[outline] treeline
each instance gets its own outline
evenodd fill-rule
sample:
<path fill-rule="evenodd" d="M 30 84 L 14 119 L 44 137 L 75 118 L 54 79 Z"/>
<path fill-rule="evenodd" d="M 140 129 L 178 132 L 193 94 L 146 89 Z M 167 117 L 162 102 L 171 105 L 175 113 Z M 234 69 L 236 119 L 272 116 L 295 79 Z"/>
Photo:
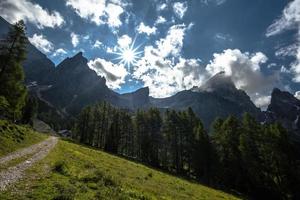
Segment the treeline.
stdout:
<path fill-rule="evenodd" d="M 140 110 L 135 113 L 131 113 L 125 110 L 115 108 L 107 103 L 103 102 L 94 106 L 89 106 L 83 109 L 73 130 L 73 138 L 82 143 L 116 154 L 121 155 L 176 174 L 196 179 L 209 185 L 231 191 L 234 190 L 257 198 L 286 199 L 299 198 L 299 161 L 293 147 L 290 143 L 286 131 L 279 124 L 261 125 L 246 113 L 241 121 L 232 116 L 224 120 L 219 119 L 215 121 L 211 133 L 208 135 L 199 119 L 190 108 L 184 111 L 167 110 L 163 114 L 157 108 L 151 108 L 146 111 Z"/>

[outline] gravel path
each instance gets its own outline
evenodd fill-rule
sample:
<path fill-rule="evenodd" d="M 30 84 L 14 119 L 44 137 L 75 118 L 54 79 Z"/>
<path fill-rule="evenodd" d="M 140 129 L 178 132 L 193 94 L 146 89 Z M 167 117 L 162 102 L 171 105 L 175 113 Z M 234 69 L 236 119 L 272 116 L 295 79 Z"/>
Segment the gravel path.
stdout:
<path fill-rule="evenodd" d="M 0 158 L 0 164 L 3 164 L 12 160 L 18 158 L 31 154 L 33 154 L 29 159 L 14 166 L 9 167 L 8 169 L 1 172 L 0 173 L 0 191 L 2 191 L 6 189 L 8 185 L 15 183 L 17 181 L 23 177 L 25 170 L 32 166 L 35 163 L 40 160 L 44 158 L 56 144 L 58 139 L 55 137 L 50 137 L 44 141 L 26 148 L 12 153 L 2 158 Z"/>

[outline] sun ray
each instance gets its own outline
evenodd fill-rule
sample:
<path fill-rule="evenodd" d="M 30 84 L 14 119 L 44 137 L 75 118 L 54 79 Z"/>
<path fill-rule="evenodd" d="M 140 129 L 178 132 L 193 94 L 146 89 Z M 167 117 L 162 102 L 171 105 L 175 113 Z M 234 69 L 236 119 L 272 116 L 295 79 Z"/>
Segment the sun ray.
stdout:
<path fill-rule="evenodd" d="M 138 51 L 142 44 L 135 46 L 137 36 L 135 36 L 132 42 L 126 47 L 118 47 L 115 52 L 111 52 L 116 55 L 118 56 L 112 60 L 119 60 L 118 64 L 124 64 L 126 67 L 127 65 L 128 70 L 130 70 L 131 66 L 136 64 L 140 56 L 143 52 L 144 51 Z"/>

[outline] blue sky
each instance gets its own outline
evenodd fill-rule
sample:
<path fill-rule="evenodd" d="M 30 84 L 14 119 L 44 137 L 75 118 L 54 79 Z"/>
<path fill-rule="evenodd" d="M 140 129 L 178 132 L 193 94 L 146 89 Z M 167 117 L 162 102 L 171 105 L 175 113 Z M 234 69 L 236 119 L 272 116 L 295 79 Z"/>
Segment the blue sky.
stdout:
<path fill-rule="evenodd" d="M 300 85 L 300 0 L 287 1 L 287 0 L 189 0 L 184 1 L 174 0 L 65 0 L 1 0 L 0 5 L 0 15 L 12 23 L 20 19 L 25 19 L 27 27 L 27 34 L 31 42 L 51 59 L 55 64 L 59 64 L 64 58 L 71 57 L 81 50 L 89 62 L 89 67 L 95 70 L 99 76 L 105 76 L 109 88 L 122 93 L 132 91 L 145 86 L 150 87 L 150 95 L 157 97 L 163 97 L 172 95 L 179 91 L 200 85 L 211 76 L 221 71 L 231 76 L 237 87 L 246 91 L 251 98 L 258 106 L 263 107 L 268 104 L 273 87 L 278 87 L 291 92 L 300 98 Z M 118 58 L 120 53 L 132 50 L 137 47 L 135 60 L 130 59 L 130 67 Z"/>

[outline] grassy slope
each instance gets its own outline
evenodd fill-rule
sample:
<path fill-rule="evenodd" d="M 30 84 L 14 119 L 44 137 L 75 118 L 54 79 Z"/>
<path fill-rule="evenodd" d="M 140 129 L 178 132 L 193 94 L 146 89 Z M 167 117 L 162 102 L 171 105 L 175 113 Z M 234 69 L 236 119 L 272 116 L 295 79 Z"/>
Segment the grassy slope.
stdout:
<path fill-rule="evenodd" d="M 0 194 L 0 199 L 96 199 L 190 199 L 236 199 L 235 197 L 219 191 L 174 177 L 133 162 L 102 152 L 64 141 L 59 141 L 54 150 L 42 161 L 28 171 L 28 177 L 22 181 L 13 189 L 4 193 Z"/>
<path fill-rule="evenodd" d="M 16 150 L 20 148 L 23 148 L 39 142 L 43 140 L 47 137 L 46 135 L 35 132 L 31 129 L 27 127 L 16 125 L 4 120 L 0 120 L 0 157 Z"/>

